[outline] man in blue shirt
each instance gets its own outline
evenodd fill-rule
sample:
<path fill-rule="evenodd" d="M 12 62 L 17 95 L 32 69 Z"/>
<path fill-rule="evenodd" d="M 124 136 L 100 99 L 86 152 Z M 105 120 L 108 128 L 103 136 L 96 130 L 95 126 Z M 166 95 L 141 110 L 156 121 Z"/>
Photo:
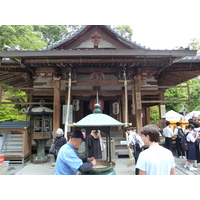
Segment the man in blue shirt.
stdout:
<path fill-rule="evenodd" d="M 77 130 L 77 131 L 71 133 L 70 139 L 69 142 L 62 146 L 58 154 L 54 171 L 54 175 L 76 175 L 78 171 L 79 172 L 86 172 L 92 169 L 93 166 L 96 165 L 96 161 L 94 157 L 90 158 L 81 159 L 77 156 L 76 152 L 78 148 L 81 144 L 84 139 L 81 131 Z"/>

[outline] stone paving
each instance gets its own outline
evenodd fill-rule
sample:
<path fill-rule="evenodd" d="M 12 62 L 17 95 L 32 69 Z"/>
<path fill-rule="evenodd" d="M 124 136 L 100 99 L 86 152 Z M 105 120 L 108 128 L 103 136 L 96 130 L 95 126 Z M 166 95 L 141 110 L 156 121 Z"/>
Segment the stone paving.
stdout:
<path fill-rule="evenodd" d="M 176 171 L 176 175 L 200 175 L 200 167 L 199 163 L 196 171 L 191 171 L 187 168 L 188 169 L 184 168 L 185 162 L 186 164 L 186 159 L 175 158 L 176 167 L 175 169 Z"/>
<path fill-rule="evenodd" d="M 51 159 L 51 161 L 47 163 L 40 164 L 36 164 L 29 162 L 31 161 L 26 162 L 24 166 L 18 164 L 14 165 L 10 165 L 7 171 L 7 175 L 52 175 L 54 170 L 53 161 L 53 159 Z M 115 170 L 117 175 L 134 175 L 135 170 L 135 166 L 134 165 L 129 167 L 127 167 L 128 161 L 129 163 L 129 158 L 125 157 L 126 158 L 117 158 L 115 161 L 116 165 Z M 191 171 L 187 168 L 186 170 L 184 167 L 184 165 L 186 161 L 185 159 L 175 158 L 176 166 L 176 175 L 200 175 L 200 167 L 199 165 L 196 171 Z"/>

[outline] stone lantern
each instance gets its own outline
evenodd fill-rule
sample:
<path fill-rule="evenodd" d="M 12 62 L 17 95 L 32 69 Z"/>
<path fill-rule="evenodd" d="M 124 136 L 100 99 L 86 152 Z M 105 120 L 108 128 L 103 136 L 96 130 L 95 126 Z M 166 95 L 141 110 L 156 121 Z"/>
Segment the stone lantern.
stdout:
<path fill-rule="evenodd" d="M 34 158 L 33 156 L 31 161 L 35 163 L 44 163 L 49 161 L 50 157 L 49 158 L 46 154 L 45 156 L 45 149 L 46 143 L 51 137 L 52 139 L 52 126 L 53 110 L 49 108 L 43 106 L 43 104 L 42 104 L 38 107 L 32 108 L 28 108 L 27 111 L 24 112 L 25 114 L 30 115 L 30 132 L 32 136 L 32 138 L 35 142 L 37 147 L 37 154 Z"/>

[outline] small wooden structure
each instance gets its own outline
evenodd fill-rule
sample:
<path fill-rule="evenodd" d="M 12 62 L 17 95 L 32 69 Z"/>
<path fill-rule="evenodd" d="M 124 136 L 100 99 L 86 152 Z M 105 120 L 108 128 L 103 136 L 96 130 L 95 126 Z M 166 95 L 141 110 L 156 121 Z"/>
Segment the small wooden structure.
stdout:
<path fill-rule="evenodd" d="M 1 139 L 0 152 L 4 154 L 5 156 L 5 160 L 12 164 L 13 163 L 19 163 L 23 164 L 26 160 L 30 159 L 31 153 L 31 139 L 29 131 L 30 122 L 26 121 L 12 122 L 14 121 L 6 121 L 0 123 L 0 129 Z"/>

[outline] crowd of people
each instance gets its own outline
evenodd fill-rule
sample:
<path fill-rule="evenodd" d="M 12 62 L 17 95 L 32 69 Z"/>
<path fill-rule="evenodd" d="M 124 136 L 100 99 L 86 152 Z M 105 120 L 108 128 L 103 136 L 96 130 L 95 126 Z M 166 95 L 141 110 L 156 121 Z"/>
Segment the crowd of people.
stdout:
<path fill-rule="evenodd" d="M 165 137 L 165 147 L 171 151 L 172 151 L 172 137 L 175 137 L 176 147 L 177 156 L 182 159 L 186 159 L 186 163 L 185 163 L 184 167 L 192 171 L 197 170 L 198 164 L 200 161 L 200 133 L 199 135 L 200 131 L 199 123 L 194 121 L 191 119 L 187 121 L 189 121 L 189 125 L 187 126 L 185 130 L 181 127 L 179 122 L 176 123 L 176 127 L 173 132 L 171 128 L 170 127 L 170 122 L 168 121 L 166 122 L 166 126 L 163 130 L 163 134 Z M 187 149 L 184 149 L 183 140 L 181 139 L 185 136 L 186 137 L 187 145 Z"/>
<path fill-rule="evenodd" d="M 196 170 L 200 161 L 200 139 L 199 135 L 200 131 L 199 123 L 189 120 L 189 124 L 184 131 L 179 122 L 176 123 L 176 127 L 173 131 L 170 127 L 170 122 L 166 120 L 166 126 L 161 133 L 158 127 L 150 124 L 143 127 L 140 134 L 136 133 L 136 131 L 129 128 L 131 127 L 125 127 L 124 131 L 127 137 L 127 147 L 133 149 L 133 155 L 135 159 L 135 175 L 175 175 L 175 166 L 174 155 L 181 159 L 186 159 L 185 168 L 191 170 L 191 171 Z M 56 148 L 55 161 L 56 161 L 54 173 L 56 175 L 73 175 L 91 170 L 94 165 L 96 165 L 96 159 L 102 159 L 102 152 L 105 147 L 102 141 L 100 130 L 92 130 L 91 133 L 87 135 L 85 129 L 78 130 L 71 133 L 68 141 L 64 138 L 62 129 L 57 129 L 55 141 Z M 186 138 L 188 149 L 186 150 L 183 148 L 182 141 L 184 137 Z M 163 134 L 165 138 L 165 142 L 164 146 L 160 145 L 160 138 Z M 176 146 L 176 152 L 172 145 L 173 137 L 175 138 Z M 86 153 L 86 148 L 87 150 L 87 156 Z"/>

